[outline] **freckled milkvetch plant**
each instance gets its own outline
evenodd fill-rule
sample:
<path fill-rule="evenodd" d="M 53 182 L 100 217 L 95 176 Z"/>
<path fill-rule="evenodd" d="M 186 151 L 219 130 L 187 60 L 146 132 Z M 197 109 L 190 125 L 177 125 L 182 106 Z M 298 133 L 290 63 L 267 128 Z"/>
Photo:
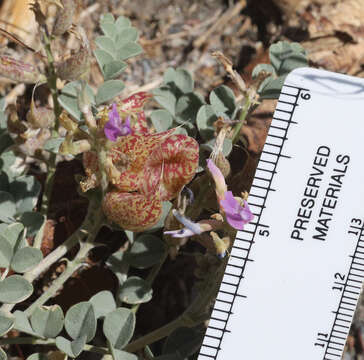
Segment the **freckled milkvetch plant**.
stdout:
<path fill-rule="evenodd" d="M 237 231 L 253 218 L 248 206 L 246 189 L 241 189 L 241 197 L 229 189 L 230 164 L 229 155 L 235 148 L 242 148 L 241 127 L 262 98 L 276 98 L 286 74 L 295 67 L 306 65 L 305 51 L 298 45 L 282 42 L 271 46 L 270 53 L 271 64 L 258 65 L 253 72 L 255 83 L 248 89 L 227 58 L 220 53 L 215 55 L 236 83 L 242 99 L 238 102 L 232 90 L 224 84 L 212 90 L 207 100 L 195 91 L 192 76 L 182 68 L 170 68 L 165 72 L 162 85 L 150 93 L 140 92 L 125 97 L 119 97 L 125 86 L 120 78 L 127 66 L 126 60 L 141 53 L 142 49 L 138 43 L 138 32 L 127 18 L 105 14 L 100 19 L 100 34 L 92 45 L 81 26 L 71 26 L 76 4 L 70 0 L 48 1 L 58 8 L 52 27 L 37 1 L 32 5 L 39 27 L 42 49 L 38 56 L 38 67 L 4 55 L 0 55 L 0 75 L 33 88 L 32 95 L 25 118 L 4 97 L 0 102 L 0 358 L 5 360 L 16 344 L 31 344 L 34 351 L 26 355 L 30 359 L 77 358 L 82 352 L 96 352 L 106 359 L 184 359 L 198 350 L 204 332 L 203 326 L 222 277 L 229 249 Z M 173 321 L 147 334 L 135 333 L 139 305 L 152 300 L 153 282 L 169 253 L 173 258 L 187 241 L 198 241 L 207 250 L 196 254 L 198 286 L 195 296 L 185 311 Z M 43 247 L 56 169 L 58 162 L 76 158 L 83 162 L 85 176 L 78 178 L 79 190 L 89 201 L 88 210 L 81 226 L 57 247 L 44 256 Z M 120 240 L 120 249 L 110 255 L 103 264 L 113 272 L 119 287 L 113 292 L 106 290 L 93 294 L 88 300 L 73 304 L 66 312 L 51 301 L 71 276 L 82 270 L 91 250 L 100 245 L 98 235 L 103 225 L 126 234 Z M 79 43 L 79 49 L 68 57 L 56 56 L 59 37 L 71 31 Z M 43 292 L 34 292 L 33 282 L 60 260 L 65 262 L 64 270 L 50 280 Z M 88 83 L 93 56 L 105 80 L 95 88 Z M 36 105 L 35 94 L 40 85 L 47 88 L 52 100 L 49 104 Z M 166 337 L 161 353 L 153 355 L 153 344 Z M 34 168 L 46 175 L 42 185 L 34 174 Z M 146 273 L 131 271 L 152 268 L 145 278 L 133 275 Z M 73 257 L 64 258 L 68 251 L 77 246 L 78 250 Z M 146 113 L 144 108 L 154 104 L 160 107 Z"/>

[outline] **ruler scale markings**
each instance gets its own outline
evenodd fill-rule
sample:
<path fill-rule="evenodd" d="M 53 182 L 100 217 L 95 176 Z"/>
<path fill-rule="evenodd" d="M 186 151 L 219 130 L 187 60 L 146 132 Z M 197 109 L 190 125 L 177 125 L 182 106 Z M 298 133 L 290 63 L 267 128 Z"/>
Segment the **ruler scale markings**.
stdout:
<path fill-rule="evenodd" d="M 361 209 L 357 203 L 348 210 L 345 201 L 351 192 L 344 177 L 348 168 L 348 176 L 353 180 L 355 152 L 350 152 L 334 140 L 335 132 L 329 134 L 324 127 L 325 121 L 334 129 L 333 120 L 347 118 L 350 107 L 358 107 L 354 100 L 364 100 L 364 82 L 354 78 L 311 69 L 297 69 L 287 77 L 279 98 L 270 129 L 258 165 L 248 201 L 255 212 L 255 219 L 249 224 L 248 231 L 238 231 L 225 271 L 224 279 L 214 305 L 212 318 L 206 331 L 206 337 L 213 336 L 213 342 L 207 342 L 211 349 L 202 346 L 199 356 L 227 360 L 233 357 L 238 350 L 245 357 L 255 360 L 264 360 L 271 357 L 283 360 L 291 359 L 292 353 L 286 349 L 291 346 L 298 350 L 297 360 L 333 360 L 341 357 L 364 277 L 364 251 L 363 216 L 355 216 Z M 291 235 L 294 242 L 289 243 L 287 238 L 275 235 L 278 229 L 269 219 L 276 218 L 284 230 L 295 215 L 298 208 L 285 211 L 290 216 L 282 222 L 276 215 L 284 212 L 284 204 L 276 205 L 289 187 L 287 180 L 290 176 L 282 177 L 292 166 L 292 179 L 302 179 L 294 192 L 302 191 L 301 187 L 309 194 L 315 194 L 313 190 L 317 186 L 320 192 L 315 200 L 312 219 L 306 207 L 299 208 L 297 218 L 300 222 L 294 222 L 294 229 L 314 235 L 316 252 L 312 252 L 313 247 L 306 236 L 299 242 L 301 235 Z M 276 271 L 290 267 L 290 272 L 284 275 L 291 285 L 302 283 L 307 289 L 307 295 L 302 295 L 305 287 L 298 287 L 299 291 L 293 291 L 277 282 L 279 278 L 267 278 L 278 275 Z M 314 110 L 319 111 L 323 109 L 329 113 L 330 123 L 321 116 L 317 119 L 317 128 L 304 139 L 304 135 L 315 117 Z M 270 325 L 271 331 L 264 347 L 258 345 L 256 335 L 266 325 Z M 283 328 L 298 315 L 300 315 L 299 335 L 292 336 L 295 323 Z M 268 289 L 271 282 L 273 287 L 271 293 L 265 293 L 268 301 L 261 307 L 263 295 L 256 297 L 264 288 Z M 343 230 L 348 239 L 344 245 L 333 238 Z M 359 130 L 353 132 L 349 127 L 339 131 L 340 139 L 346 137 L 341 132 L 355 136 Z M 288 245 L 280 256 L 279 247 L 273 244 L 277 240 Z M 295 195 L 282 198 L 288 205 L 301 195 Z M 307 184 L 302 184 L 310 170 L 312 175 Z M 314 167 L 308 157 L 315 150 Z M 328 247 L 332 260 L 322 255 Z M 295 302 L 303 304 L 298 312 L 293 306 Z M 320 166 L 326 167 L 325 156 L 330 164 L 320 173 Z M 279 264 L 270 270 L 267 265 L 271 262 Z M 329 287 L 314 288 L 325 281 Z M 312 274 L 312 279 L 300 278 L 304 274 Z M 354 243 L 354 253 L 345 253 Z M 297 152 L 303 142 L 305 151 Z M 267 311 L 272 301 L 273 311 Z M 311 256 L 299 255 L 298 250 Z M 354 213 L 347 216 L 344 209 Z M 266 265 L 262 260 L 269 255 Z M 316 230 L 312 225 L 318 219 Z M 315 142 L 322 145 L 314 149 Z M 331 218 L 325 218 L 323 214 L 329 214 Z M 347 144 L 352 150 L 352 141 Z M 267 276 L 263 278 L 266 266 Z M 315 266 L 319 266 L 314 276 Z M 247 244 L 248 248 L 238 246 Z M 267 252 L 264 248 L 274 249 Z M 259 323 L 264 319 L 267 323 Z M 259 280 L 264 282 L 255 284 Z"/>
<path fill-rule="evenodd" d="M 249 248 L 247 249 L 248 255 L 242 267 L 242 273 L 244 272 L 245 266 L 248 260 L 249 253 L 252 245 L 252 241 L 251 243 L 250 241 Z M 240 278 L 239 281 L 236 287 L 236 291 L 234 297 L 232 301 L 232 306 L 234 301 L 234 300 L 237 296 L 237 292 L 240 282 Z M 271 184 L 272 178 L 268 181 L 268 187 L 265 189 L 269 190 L 274 190 L 270 188 Z M 255 178 L 252 185 L 252 187 L 256 187 L 264 189 L 264 187 L 258 187 L 260 186 L 254 184 L 255 180 Z M 234 255 L 231 255 L 227 266 L 231 265 L 231 259 L 234 258 Z M 238 233 L 244 233 L 244 236 L 247 232 L 248 234 L 252 232 L 250 232 L 243 230 L 242 231 L 238 231 Z M 220 347 L 223 336 L 223 332 L 219 341 L 219 349 L 220 351 Z M 275 172 L 275 170 L 277 163 L 272 163 L 274 164 L 274 168 L 272 173 L 272 177 Z M 254 234 L 255 235 L 257 228 L 259 224 L 255 225 Z M 281 152 L 283 146 L 280 146 L 278 156 Z M 229 319 L 230 313 L 226 320 L 225 329 L 227 323 Z M 285 128 L 285 135 L 288 130 L 289 126 L 289 122 L 286 130 Z M 266 198 L 263 198 L 263 208 L 265 203 Z M 265 162 L 264 161 L 261 156 L 259 163 L 262 161 Z M 235 240 L 239 240 L 238 234 Z M 285 136 L 283 141 L 287 139 L 286 136 Z M 297 97 L 295 100 L 295 105 L 297 101 Z M 219 292 L 223 292 L 225 291 L 221 291 L 221 286 Z M 218 354 L 218 351 L 217 351 L 215 360 Z M 297 95 L 298 97 L 298 95 L 300 91 L 298 91 Z M 258 218 L 259 220 L 259 218 L 261 214 L 259 214 Z M 277 161 L 279 159 L 279 155 L 278 157 Z M 258 167 L 259 169 L 259 164 L 258 165 L 257 169 Z M 294 106 L 293 109 L 291 110 L 294 110 Z"/>

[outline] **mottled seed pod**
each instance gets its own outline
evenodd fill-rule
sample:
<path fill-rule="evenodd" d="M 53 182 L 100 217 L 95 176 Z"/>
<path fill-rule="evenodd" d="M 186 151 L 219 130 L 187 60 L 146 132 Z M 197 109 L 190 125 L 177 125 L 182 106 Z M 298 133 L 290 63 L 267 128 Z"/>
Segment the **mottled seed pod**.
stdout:
<path fill-rule="evenodd" d="M 80 28 L 77 28 L 81 38 L 81 44 L 79 50 L 71 55 L 70 57 L 65 60 L 61 61 L 56 64 L 56 72 L 59 77 L 63 80 L 72 80 L 87 79 L 89 73 L 90 67 L 90 58 L 91 60 L 90 46 L 84 30 Z"/>
<path fill-rule="evenodd" d="M 16 82 L 23 83 L 30 83 L 45 82 L 47 78 L 37 70 L 34 66 L 4 55 L 0 55 L 0 75 Z"/>
<path fill-rule="evenodd" d="M 67 31 L 69 30 L 72 25 L 75 12 L 76 8 L 76 4 L 75 0 L 62 0 L 63 8 L 58 8 L 54 25 L 52 33 L 58 36 L 63 34 Z"/>

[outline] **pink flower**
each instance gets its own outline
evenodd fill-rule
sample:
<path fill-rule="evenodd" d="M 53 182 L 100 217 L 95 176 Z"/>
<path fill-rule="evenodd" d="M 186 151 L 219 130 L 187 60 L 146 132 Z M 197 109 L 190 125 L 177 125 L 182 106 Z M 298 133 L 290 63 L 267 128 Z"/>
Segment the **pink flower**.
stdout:
<path fill-rule="evenodd" d="M 244 206 L 234 197 L 231 191 L 227 191 L 227 186 L 223 175 L 218 167 L 214 163 L 211 159 L 207 159 L 207 165 L 209 170 L 215 182 L 216 188 L 216 193 L 220 207 L 224 213 L 227 221 L 232 227 L 238 230 L 242 230 L 245 224 L 251 221 L 254 217 L 249 208 L 248 203 L 244 200 L 243 202 Z"/>
<path fill-rule="evenodd" d="M 114 142 L 116 141 L 119 136 L 124 136 L 128 135 L 132 133 L 130 122 L 130 118 L 128 116 L 126 119 L 124 123 L 123 123 L 117 110 L 116 104 L 114 102 L 112 105 L 112 110 L 108 113 L 109 121 L 105 124 L 104 129 L 105 136 L 110 140 Z"/>
<path fill-rule="evenodd" d="M 244 199 L 244 206 L 242 207 L 238 200 L 234 197 L 231 191 L 227 191 L 225 194 L 225 199 L 220 201 L 220 205 L 221 205 L 225 213 L 227 221 L 231 226 L 238 230 L 243 230 L 244 225 L 253 220 L 253 215 L 250 210 L 247 202 Z"/>
<path fill-rule="evenodd" d="M 227 186 L 225 182 L 225 179 L 223 175 L 220 170 L 211 159 L 207 159 L 207 165 L 210 172 L 215 182 L 216 188 L 216 193 L 218 200 L 224 199 L 224 195 L 227 190 Z"/>

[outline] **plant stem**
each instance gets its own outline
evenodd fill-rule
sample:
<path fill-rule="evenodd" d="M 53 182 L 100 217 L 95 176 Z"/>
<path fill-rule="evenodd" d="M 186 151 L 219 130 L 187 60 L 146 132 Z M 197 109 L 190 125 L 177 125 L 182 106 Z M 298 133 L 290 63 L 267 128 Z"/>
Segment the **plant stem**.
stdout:
<path fill-rule="evenodd" d="M 175 330 L 180 327 L 184 325 L 183 317 L 181 316 L 171 322 L 152 332 L 132 342 L 126 346 L 125 351 L 134 352 L 143 348 L 148 345 L 157 341 L 167 336 Z"/>
<path fill-rule="evenodd" d="M 83 223 L 80 228 L 73 233 L 64 243 L 59 246 L 54 250 L 47 256 L 34 268 L 22 276 L 31 283 L 42 273 L 47 270 L 50 266 L 56 262 L 61 258 L 71 249 L 87 236 L 94 228 L 94 224 L 102 221 L 103 217 L 102 212 L 100 208 L 100 200 L 96 198 L 92 198 L 90 201 L 87 215 Z M 7 311 L 11 311 L 15 305 L 13 304 L 3 304 L 1 309 Z"/>
<path fill-rule="evenodd" d="M 67 263 L 67 267 L 63 273 L 56 279 L 55 279 L 50 287 L 31 305 L 25 310 L 25 315 L 30 316 L 37 308 L 45 303 L 57 293 L 57 292 L 64 284 L 73 274 L 76 270 L 83 266 L 83 262 L 87 255 L 90 250 L 96 246 L 92 242 L 93 238 L 96 238 L 97 232 L 89 234 L 91 235 L 87 242 L 81 244 L 80 249 L 77 254 L 73 260 Z"/>
<path fill-rule="evenodd" d="M 247 96 L 239 119 L 239 123 L 235 126 L 234 131 L 232 137 L 232 143 L 235 144 L 238 140 L 240 135 L 241 129 L 244 123 L 249 110 L 251 105 L 251 100 L 249 96 Z"/>
<path fill-rule="evenodd" d="M 131 352 L 135 352 L 150 344 L 155 342 L 167 336 L 178 328 L 183 326 L 188 327 L 194 327 L 207 319 L 206 310 L 211 302 L 215 297 L 221 281 L 228 258 L 226 257 L 219 266 L 216 272 L 211 272 L 206 279 L 202 290 L 201 290 L 199 295 L 185 311 L 181 316 L 171 322 L 136 340 L 126 346 L 125 350 Z"/>
<path fill-rule="evenodd" d="M 6 338 L 0 339 L 0 346 L 18 344 L 44 345 L 46 345 L 50 346 L 55 345 L 55 339 L 53 338 L 48 339 L 44 340 L 31 337 L 19 337 L 15 338 Z M 103 347 L 97 347 L 92 345 L 86 344 L 82 350 L 101 354 L 110 354 L 110 353 L 108 349 Z"/>
<path fill-rule="evenodd" d="M 146 283 L 151 286 L 153 283 L 168 256 L 168 252 L 167 249 L 161 260 L 155 265 L 154 265 L 147 278 L 146 279 Z M 131 312 L 132 310 L 135 314 L 137 312 L 141 304 L 136 304 L 131 308 Z"/>

